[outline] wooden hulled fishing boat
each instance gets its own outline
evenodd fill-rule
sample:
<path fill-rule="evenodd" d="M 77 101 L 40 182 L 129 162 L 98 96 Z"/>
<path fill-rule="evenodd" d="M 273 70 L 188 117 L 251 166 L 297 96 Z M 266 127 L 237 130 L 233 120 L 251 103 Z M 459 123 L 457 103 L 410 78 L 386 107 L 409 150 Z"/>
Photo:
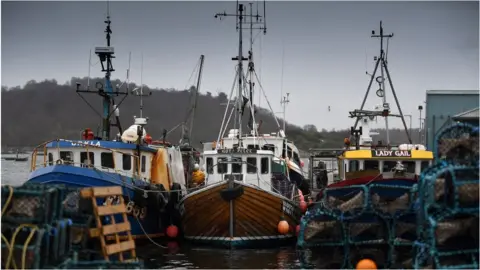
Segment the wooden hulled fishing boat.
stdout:
<path fill-rule="evenodd" d="M 242 29 L 240 28 L 239 43 L 238 70 L 235 80 L 238 84 L 238 92 L 232 112 L 237 112 L 235 129 L 230 129 L 225 137 L 229 120 L 228 114 L 230 103 L 228 104 L 217 141 L 205 144 L 203 153 L 205 176 L 204 181 L 196 181 L 198 188 L 186 194 L 179 203 L 183 235 L 185 239 L 193 243 L 231 247 L 245 247 L 276 246 L 296 240 L 294 230 L 301 215 L 299 189 L 305 194 L 309 194 L 308 185 L 304 179 L 298 150 L 293 143 L 288 141 L 282 129 L 272 134 L 260 134 L 258 130 L 260 125 L 255 124 L 253 102 L 253 81 L 254 70 L 252 49 L 249 53 L 249 97 L 244 97 L 243 68 L 243 61 L 247 59 L 242 56 Z M 250 101 L 249 133 L 244 135 L 242 122 L 244 109 Z M 244 6 L 239 3 L 237 16 L 242 26 L 244 15 Z M 217 14 L 218 17 L 226 14 Z"/>

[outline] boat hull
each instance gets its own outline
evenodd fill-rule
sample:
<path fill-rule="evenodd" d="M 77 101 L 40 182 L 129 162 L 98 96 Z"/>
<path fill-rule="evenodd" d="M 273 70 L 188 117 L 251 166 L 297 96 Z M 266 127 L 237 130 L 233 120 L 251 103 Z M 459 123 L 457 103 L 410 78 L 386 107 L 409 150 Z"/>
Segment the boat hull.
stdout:
<path fill-rule="evenodd" d="M 223 247 L 236 248 L 262 247 L 266 248 L 295 242 L 295 229 L 299 222 L 301 214 L 298 204 L 278 194 L 263 190 L 255 186 L 248 185 L 236 181 L 234 182 L 224 182 L 206 187 L 185 196 L 179 204 L 184 239 L 192 243 Z M 288 222 L 290 230 L 287 234 L 283 235 L 278 232 L 278 223 L 283 218 Z"/>
<path fill-rule="evenodd" d="M 141 181 L 117 174 L 86 168 L 63 165 L 55 165 L 38 169 L 32 172 L 26 183 L 52 185 L 64 185 L 68 187 L 75 188 L 110 186 L 114 186 L 118 185 L 123 187 L 124 200 L 128 210 L 128 202 L 132 201 L 134 206 L 131 212 L 127 214 L 128 219 L 131 225 L 131 233 L 133 237 L 137 239 L 146 238 L 155 238 L 164 236 L 165 227 L 169 225 L 165 221 L 169 220 L 168 213 L 164 210 L 157 208 L 158 205 L 150 205 L 148 198 L 142 202 L 147 203 L 146 207 L 141 207 L 143 203 L 139 203 L 139 199 L 144 193 L 133 187 L 144 189 L 149 185 L 145 182 Z M 124 219 L 120 215 L 115 215 L 115 220 L 119 222 Z M 101 204 L 106 203 L 104 199 L 98 199 L 97 204 Z M 142 216 L 142 209 L 144 214 Z"/>

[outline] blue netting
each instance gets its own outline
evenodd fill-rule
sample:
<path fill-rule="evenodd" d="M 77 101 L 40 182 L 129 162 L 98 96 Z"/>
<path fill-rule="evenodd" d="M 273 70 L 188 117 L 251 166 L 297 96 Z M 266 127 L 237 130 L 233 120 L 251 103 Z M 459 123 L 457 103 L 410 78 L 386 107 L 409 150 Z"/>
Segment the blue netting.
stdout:
<path fill-rule="evenodd" d="M 436 134 L 435 138 L 433 151 L 437 160 L 446 160 L 452 163 L 475 164 L 479 161 L 479 136 L 478 127 L 464 123 L 457 123 L 457 124 L 447 127 Z"/>

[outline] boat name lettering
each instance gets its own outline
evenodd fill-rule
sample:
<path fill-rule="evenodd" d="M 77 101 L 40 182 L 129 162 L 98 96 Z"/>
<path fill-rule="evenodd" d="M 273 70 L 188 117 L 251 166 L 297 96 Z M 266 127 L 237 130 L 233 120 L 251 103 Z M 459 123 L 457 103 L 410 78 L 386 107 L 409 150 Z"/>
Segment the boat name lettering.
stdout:
<path fill-rule="evenodd" d="M 255 149 L 248 149 L 241 148 L 237 149 L 218 149 L 217 152 L 219 154 L 229 154 L 233 153 L 248 154 L 253 154 L 257 152 L 257 150 Z"/>
<path fill-rule="evenodd" d="M 411 151 L 405 150 L 373 150 L 372 153 L 372 157 L 411 157 Z"/>
<path fill-rule="evenodd" d="M 80 147 L 86 145 L 90 145 L 100 147 L 101 145 L 99 141 L 93 142 L 95 141 L 81 141 L 79 142 L 71 142 L 71 146 L 75 147 L 78 146 Z"/>
<path fill-rule="evenodd" d="M 284 213 L 290 215 L 290 216 L 294 216 L 294 207 L 290 204 L 284 201 L 283 202 L 283 209 L 282 209 Z"/>

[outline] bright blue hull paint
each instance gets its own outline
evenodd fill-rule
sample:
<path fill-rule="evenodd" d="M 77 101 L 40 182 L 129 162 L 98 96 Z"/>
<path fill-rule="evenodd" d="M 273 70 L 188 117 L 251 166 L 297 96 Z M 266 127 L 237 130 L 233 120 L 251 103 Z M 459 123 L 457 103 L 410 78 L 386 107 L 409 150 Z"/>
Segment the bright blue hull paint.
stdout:
<path fill-rule="evenodd" d="M 27 183 L 46 184 L 62 184 L 71 187 L 76 187 L 80 188 L 89 187 L 112 186 L 119 185 L 119 186 L 128 185 L 123 187 L 123 192 L 125 199 L 134 198 L 134 192 L 131 186 L 134 185 L 141 188 L 145 188 L 148 184 L 142 181 L 133 179 L 128 177 L 113 173 L 105 172 L 88 168 L 76 167 L 68 165 L 54 165 L 35 170 L 30 175 Z M 142 221 L 140 226 L 139 221 L 133 216 L 128 215 L 128 219 L 131 225 L 131 230 L 132 236 L 144 236 L 145 234 L 141 227 L 141 225 L 147 234 L 153 235 L 165 232 L 164 227 L 160 222 L 160 212 L 152 213 L 152 211 L 147 211 L 147 217 Z M 115 220 L 119 222 L 122 220 L 121 215 L 115 215 Z M 96 203 L 104 203 L 99 200 Z"/>

